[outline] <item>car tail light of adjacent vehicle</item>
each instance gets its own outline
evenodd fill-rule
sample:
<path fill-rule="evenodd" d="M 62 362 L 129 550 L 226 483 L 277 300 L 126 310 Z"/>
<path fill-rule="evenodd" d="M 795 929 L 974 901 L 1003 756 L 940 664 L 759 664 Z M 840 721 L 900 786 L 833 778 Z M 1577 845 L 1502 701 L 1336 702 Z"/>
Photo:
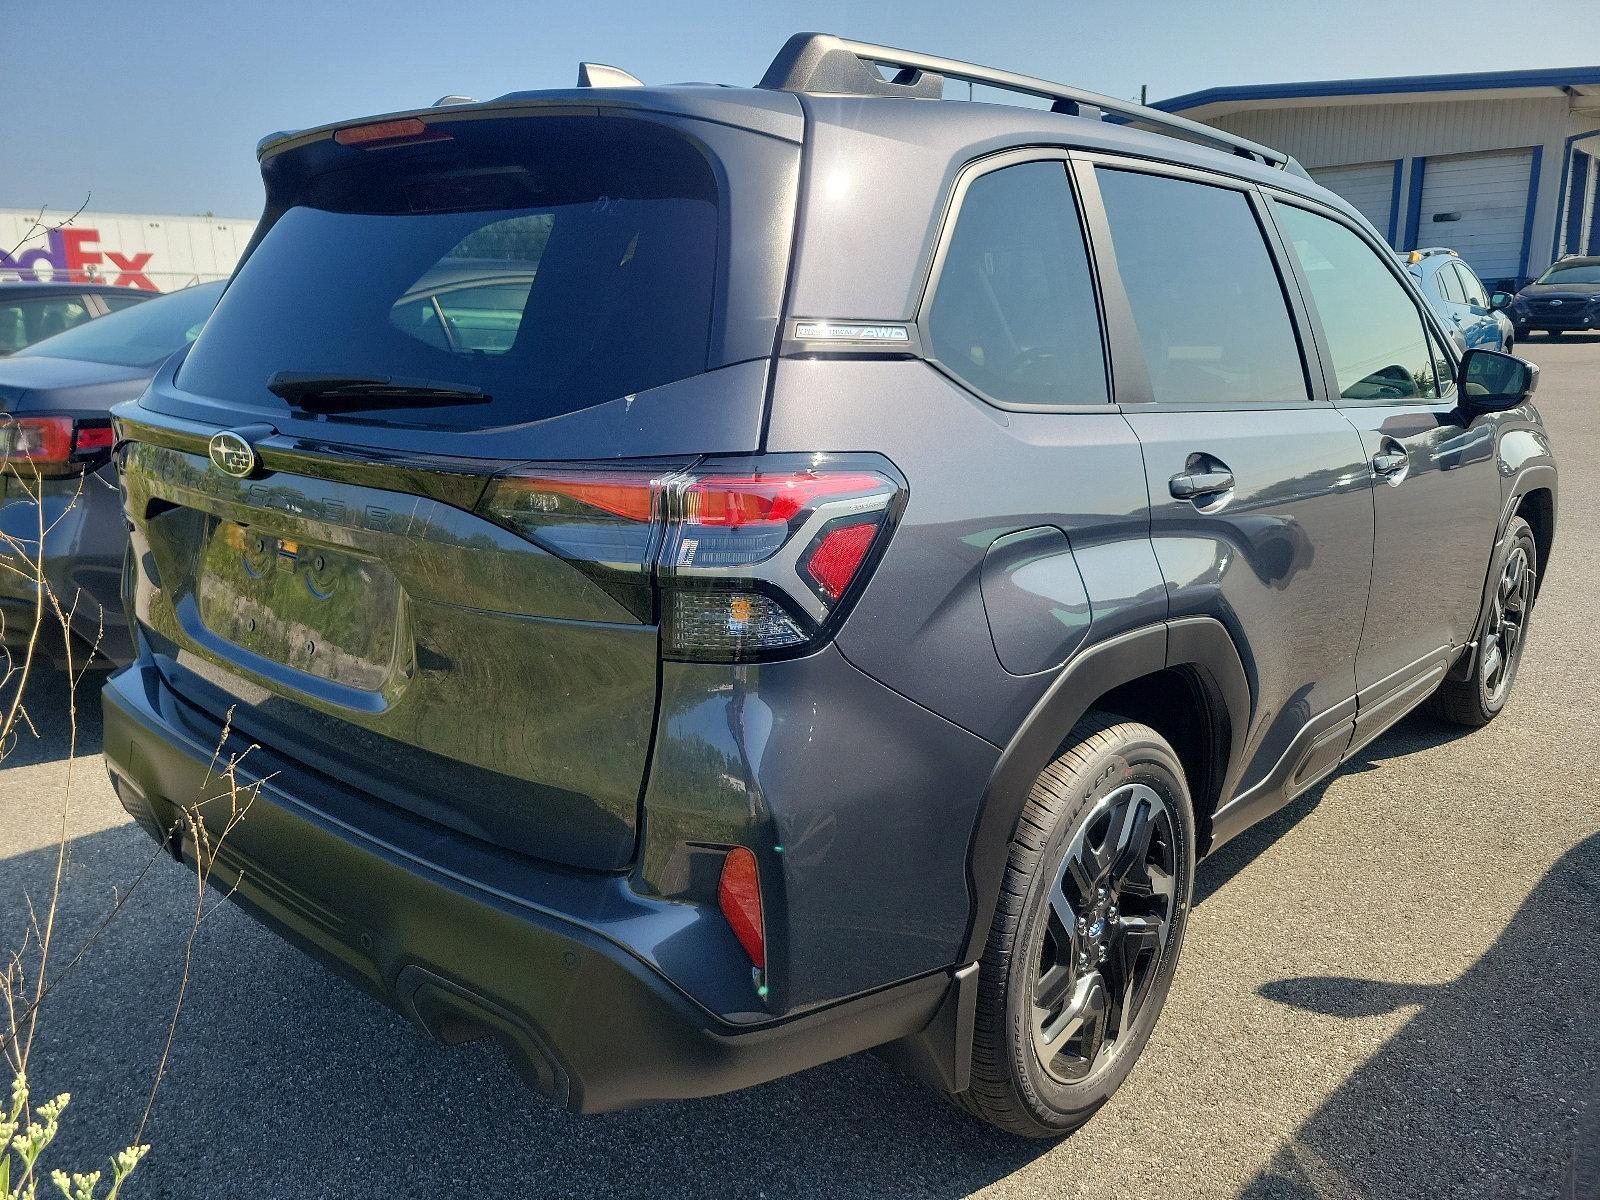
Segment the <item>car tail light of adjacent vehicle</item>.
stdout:
<path fill-rule="evenodd" d="M 873 455 L 756 457 L 700 462 L 690 469 L 530 468 L 498 477 L 486 492 L 481 511 L 585 570 L 641 617 L 660 616 L 664 657 L 677 660 L 739 662 L 803 654 L 831 633 L 881 553 L 905 499 L 906 488 L 887 462 Z"/>
<path fill-rule="evenodd" d="M 114 445 L 114 435 L 109 420 L 79 420 L 64 415 L 33 415 L 19 416 L 0 412 L 0 467 L 25 478 L 31 475 L 54 477 L 78 473 L 104 458 Z"/>

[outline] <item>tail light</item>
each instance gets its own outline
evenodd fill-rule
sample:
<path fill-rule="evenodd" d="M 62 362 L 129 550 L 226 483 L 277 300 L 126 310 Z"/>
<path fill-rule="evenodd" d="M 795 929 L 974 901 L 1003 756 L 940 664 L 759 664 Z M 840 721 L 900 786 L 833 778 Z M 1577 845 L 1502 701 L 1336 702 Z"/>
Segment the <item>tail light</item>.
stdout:
<path fill-rule="evenodd" d="M 692 661 L 754 661 L 806 652 L 830 635 L 882 552 L 907 491 L 886 461 L 875 456 L 809 455 L 701 462 L 690 469 L 532 468 L 496 478 L 480 508 L 492 518 L 584 569 L 642 619 L 660 618 L 665 658 Z"/>
<path fill-rule="evenodd" d="M 53 477 L 78 473 L 106 457 L 114 444 L 114 435 L 109 420 L 79 420 L 63 415 L 16 415 L 0 413 L 0 468 L 25 477 L 33 475 Z"/>

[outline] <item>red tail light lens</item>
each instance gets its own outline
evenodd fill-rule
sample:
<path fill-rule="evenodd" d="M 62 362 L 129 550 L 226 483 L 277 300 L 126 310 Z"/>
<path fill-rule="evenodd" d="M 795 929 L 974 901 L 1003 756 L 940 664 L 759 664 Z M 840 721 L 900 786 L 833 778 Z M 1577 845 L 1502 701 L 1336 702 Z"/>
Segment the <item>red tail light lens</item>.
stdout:
<path fill-rule="evenodd" d="M 76 451 L 81 454 L 111 449 L 115 442 L 114 431 L 109 424 L 85 424 L 77 426 L 74 446 Z"/>
<path fill-rule="evenodd" d="M 115 437 L 108 421 L 78 421 L 71 417 L 58 415 L 16 416 L 0 413 L 0 468 L 9 468 L 12 473 L 50 477 L 76 473 L 112 447 Z"/>
<path fill-rule="evenodd" d="M 703 464 L 687 469 L 640 470 L 634 467 L 531 468 L 494 479 L 480 507 L 487 515 L 586 571 L 642 619 L 653 619 L 657 585 L 664 657 L 677 660 L 741 662 L 805 652 L 832 632 L 854 587 L 880 552 L 907 493 L 886 462 L 867 454 L 838 459 L 814 456 L 762 456 Z"/>
<path fill-rule="evenodd" d="M 593 471 L 577 472 L 552 472 L 501 477 L 493 486 L 498 493 L 496 506 L 510 512 L 518 512 L 537 523 L 546 523 L 549 517 L 560 515 L 603 520 L 613 518 L 631 522 L 649 522 L 658 515 L 663 479 L 650 473 Z"/>
<path fill-rule="evenodd" d="M 736 476 L 710 476 L 696 479 L 685 491 L 684 510 L 689 519 L 700 525 L 735 527 L 759 523 L 787 523 L 822 499 L 871 490 L 882 485 L 882 476 L 860 472 L 829 474 L 805 472 Z"/>
<path fill-rule="evenodd" d="M 758 868 L 754 854 L 748 848 L 736 847 L 727 853 L 720 877 L 718 891 L 719 907 L 733 932 L 756 968 L 765 969 L 764 927 Z"/>
<path fill-rule="evenodd" d="M 479 508 L 524 537 L 579 567 L 640 620 L 651 621 L 655 611 L 650 579 L 660 538 L 665 476 L 671 473 L 599 467 L 585 470 L 560 469 L 536 470 L 498 477 L 491 483 Z"/>

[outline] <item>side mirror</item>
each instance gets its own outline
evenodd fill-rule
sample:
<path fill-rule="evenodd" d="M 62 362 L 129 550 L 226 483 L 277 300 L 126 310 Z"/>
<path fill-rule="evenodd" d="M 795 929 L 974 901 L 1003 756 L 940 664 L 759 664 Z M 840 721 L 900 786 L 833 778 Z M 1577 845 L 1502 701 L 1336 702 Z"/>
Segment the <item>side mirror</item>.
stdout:
<path fill-rule="evenodd" d="M 1511 302 L 1513 297 L 1510 293 L 1503 291 L 1495 291 L 1490 298 L 1490 308 L 1496 310 L 1502 309 L 1508 306 Z"/>
<path fill-rule="evenodd" d="M 1460 363 L 1458 382 L 1462 408 L 1475 415 L 1508 410 L 1526 402 L 1535 393 L 1539 372 L 1537 365 L 1512 355 L 1483 349 L 1473 349 L 1466 352 Z"/>

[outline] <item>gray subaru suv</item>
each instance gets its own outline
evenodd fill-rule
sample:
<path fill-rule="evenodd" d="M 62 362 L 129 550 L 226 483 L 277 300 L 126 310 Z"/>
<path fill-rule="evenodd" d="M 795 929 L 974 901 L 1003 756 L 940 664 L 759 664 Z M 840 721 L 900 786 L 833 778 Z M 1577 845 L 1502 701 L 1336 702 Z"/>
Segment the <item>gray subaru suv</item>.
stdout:
<path fill-rule="evenodd" d="M 1319 781 L 1418 704 L 1476 726 L 1506 705 L 1552 540 L 1557 479 L 1526 362 L 1486 350 L 1458 351 L 1370 225 L 1282 154 L 1214 129 L 1037 78 L 819 35 L 798 35 L 755 88 L 646 87 L 617 69 L 585 65 L 577 88 L 461 102 L 268 137 L 259 148 L 268 201 L 259 232 L 202 335 L 114 418 L 133 549 L 124 586 L 140 653 L 105 689 L 105 756 L 122 803 L 178 857 L 197 854 L 187 808 L 218 831 L 217 747 L 259 791 L 213 866 L 238 903 L 445 1042 L 498 1038 L 533 1088 L 580 1112 L 729 1091 L 873 1047 L 995 1126 L 1034 1137 L 1067 1133 L 1108 1099 L 1146 1045 L 1177 967 L 1198 859 Z M 997 102 L 943 102 L 949 81 L 980 84 Z"/>

